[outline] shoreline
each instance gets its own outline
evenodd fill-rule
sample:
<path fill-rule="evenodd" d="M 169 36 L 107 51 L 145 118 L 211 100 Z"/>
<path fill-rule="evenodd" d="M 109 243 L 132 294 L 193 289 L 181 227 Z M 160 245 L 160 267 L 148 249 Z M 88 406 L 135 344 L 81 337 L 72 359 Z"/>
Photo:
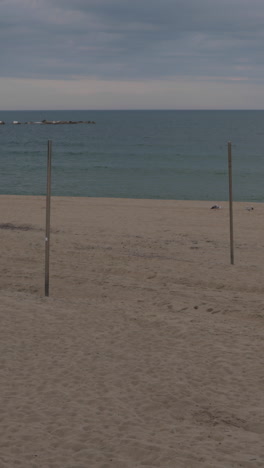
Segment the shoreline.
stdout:
<path fill-rule="evenodd" d="M 156 202 L 164 202 L 187 203 L 196 203 L 227 204 L 229 203 L 229 200 L 213 199 L 208 200 L 200 199 L 174 199 L 170 198 L 166 199 L 156 198 L 141 198 L 119 197 L 112 197 L 96 196 L 98 197 L 90 196 L 82 196 L 60 195 L 52 195 L 51 193 L 51 198 L 58 199 L 73 199 L 96 200 L 123 200 L 143 202 L 145 201 Z M 39 195 L 17 194 L 0 194 L 0 198 L 5 197 L 11 197 L 40 198 L 46 198 L 46 194 Z M 241 204 L 245 203 L 247 204 L 258 205 L 264 203 L 264 201 L 233 200 L 233 204 Z"/>

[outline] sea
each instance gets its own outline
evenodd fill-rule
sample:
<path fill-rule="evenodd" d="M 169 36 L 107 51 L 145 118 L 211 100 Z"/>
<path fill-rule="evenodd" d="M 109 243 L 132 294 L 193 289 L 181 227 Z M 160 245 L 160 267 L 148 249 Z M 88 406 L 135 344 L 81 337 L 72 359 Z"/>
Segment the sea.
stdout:
<path fill-rule="evenodd" d="M 123 111 L 83 110 L 43 111 L 0 111 L 0 121 L 4 121 L 6 125 L 0 125 L 0 194 L 33 195 L 46 195 L 47 155 L 47 142 L 52 140 L 52 176 L 51 191 L 54 196 L 135 198 L 147 199 L 211 200 L 216 202 L 228 200 L 228 142 L 232 143 L 232 167 L 233 199 L 237 201 L 264 202 L 264 111 L 242 110 L 227 111 L 173 110 L 133 110 Z M 26 122 L 40 122 L 44 120 L 57 121 L 94 121 L 95 125 L 86 123 L 58 125 L 24 124 Z M 22 124 L 13 124 L 14 120 Z"/>

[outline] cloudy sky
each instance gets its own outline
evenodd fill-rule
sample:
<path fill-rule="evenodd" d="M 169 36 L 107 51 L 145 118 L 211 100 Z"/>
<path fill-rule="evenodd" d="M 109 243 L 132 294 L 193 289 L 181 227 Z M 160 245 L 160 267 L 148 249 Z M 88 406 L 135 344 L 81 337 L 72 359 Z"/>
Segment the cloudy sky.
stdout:
<path fill-rule="evenodd" d="M 0 0 L 0 37 L 1 41 L 0 60 L 0 109 L 13 109 L 264 109 L 264 0 Z"/>

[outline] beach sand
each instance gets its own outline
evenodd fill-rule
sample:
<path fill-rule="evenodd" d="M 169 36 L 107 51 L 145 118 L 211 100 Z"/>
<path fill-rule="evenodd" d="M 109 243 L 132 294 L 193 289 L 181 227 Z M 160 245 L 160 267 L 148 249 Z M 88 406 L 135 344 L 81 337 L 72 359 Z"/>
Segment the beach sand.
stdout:
<path fill-rule="evenodd" d="M 264 204 L 254 204 L 254 210 L 247 211 L 248 203 L 234 203 L 235 265 L 230 265 L 228 202 L 173 201 L 53 197 L 51 205 L 50 298 L 44 294 L 45 197 L 0 196 L 1 281 L 0 296 L 0 367 L 1 435 L 0 468 L 88 468 L 133 468 L 150 467 L 173 468 L 199 468 L 264 467 L 264 285 Z M 214 203 L 221 204 L 222 210 L 209 209 Z"/>

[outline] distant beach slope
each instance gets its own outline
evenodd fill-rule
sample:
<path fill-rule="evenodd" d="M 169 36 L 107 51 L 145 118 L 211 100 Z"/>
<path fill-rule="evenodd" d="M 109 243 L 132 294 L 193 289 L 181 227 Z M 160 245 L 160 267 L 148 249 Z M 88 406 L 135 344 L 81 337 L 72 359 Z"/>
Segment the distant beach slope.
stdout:
<path fill-rule="evenodd" d="M 164 468 L 187 467 L 263 467 L 264 402 L 263 339 L 264 306 L 263 293 L 263 250 L 264 204 L 234 204 L 235 266 L 230 266 L 228 204 L 217 200 L 209 202 L 140 200 L 95 198 L 52 198 L 50 281 L 50 298 L 43 297 L 44 283 L 45 197 L 0 196 L 1 283 L 0 298 L 1 337 L 0 342 L 0 379 L 2 431 L 1 467 L 26 466 L 64 468 L 89 466 L 96 467 L 134 468 L 147 466 Z M 221 209 L 210 209 L 214 204 L 220 205 Z"/>

